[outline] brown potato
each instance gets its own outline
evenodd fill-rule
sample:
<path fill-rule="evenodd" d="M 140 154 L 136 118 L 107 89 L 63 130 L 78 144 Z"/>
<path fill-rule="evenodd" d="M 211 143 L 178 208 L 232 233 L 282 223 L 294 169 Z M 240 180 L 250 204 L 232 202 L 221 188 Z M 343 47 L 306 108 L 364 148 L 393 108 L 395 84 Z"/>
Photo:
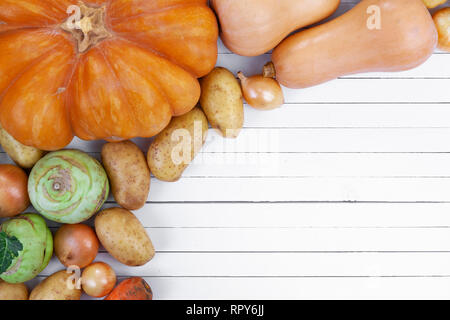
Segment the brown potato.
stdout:
<path fill-rule="evenodd" d="M 55 273 L 48 277 L 39 284 L 31 291 L 29 299 L 32 300 L 80 300 L 82 292 L 82 290 L 74 287 L 70 287 L 71 281 L 71 277 L 74 277 L 75 275 L 71 273 L 67 273 L 64 269 L 60 271 Z"/>
<path fill-rule="evenodd" d="M 0 279 L 0 300 L 28 300 L 28 290 L 25 284 L 11 284 L 4 281 Z"/>
<path fill-rule="evenodd" d="M 137 145 L 130 141 L 124 141 L 116 143 L 107 143 L 103 146 L 101 155 L 103 164 L 111 183 L 111 189 L 115 199 L 119 205 L 129 210 L 136 210 L 142 208 L 145 204 L 147 200 L 150 188 L 150 171 L 144 154 Z"/>
<path fill-rule="evenodd" d="M 173 118 L 169 125 L 157 136 L 150 146 L 147 156 L 147 160 L 151 171 L 157 179 L 170 182 L 177 181 L 188 166 L 200 150 L 206 140 L 208 128 L 208 123 L 205 115 L 200 108 L 195 108 L 185 115 Z"/>
<path fill-rule="evenodd" d="M 220 67 L 216 67 L 211 73 L 201 80 L 201 87 L 202 91 L 200 101 L 201 106 L 206 116 L 212 127 L 216 129 L 226 138 L 236 138 L 243 126 L 244 120 L 244 114 L 243 97 L 241 87 L 235 76 L 227 69 Z"/>
<path fill-rule="evenodd" d="M 431 9 L 432 8 L 434 8 L 440 5 L 445 3 L 448 0 L 423 0 L 426 6 Z"/>
<path fill-rule="evenodd" d="M 4 129 L 0 126 L 0 144 L 4 150 L 16 164 L 23 168 L 32 168 L 36 162 L 42 158 L 45 153 L 44 151 L 31 147 L 26 146 L 20 143 L 16 140 Z"/>
<path fill-rule="evenodd" d="M 98 214 L 95 220 L 95 229 L 100 242 L 111 255 L 120 262 L 129 266 L 140 266 L 145 264 L 154 257 L 155 251 L 152 243 L 143 226 L 133 213 L 127 210 L 117 207 L 104 210 Z"/>
<path fill-rule="evenodd" d="M 438 45 L 439 49 L 450 52 L 450 7 L 446 7 L 439 10 L 433 15 L 433 19 L 435 23 L 438 32 L 439 40 Z"/>

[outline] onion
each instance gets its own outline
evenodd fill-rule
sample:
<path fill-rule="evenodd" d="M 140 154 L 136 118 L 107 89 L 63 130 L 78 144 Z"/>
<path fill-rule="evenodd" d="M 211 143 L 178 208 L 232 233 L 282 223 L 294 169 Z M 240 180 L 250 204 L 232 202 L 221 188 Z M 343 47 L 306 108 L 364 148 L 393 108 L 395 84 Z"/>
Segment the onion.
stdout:
<path fill-rule="evenodd" d="M 113 289 L 116 283 L 116 275 L 113 269 L 107 264 L 103 262 L 97 262 L 90 265 L 83 271 L 81 281 L 84 292 L 89 295 L 93 297 L 103 297 L 110 293 Z"/>
<path fill-rule="evenodd" d="M 0 165 L 0 217 L 2 218 L 15 216 L 26 210 L 30 203 L 29 196 L 28 198 L 27 184 L 28 178 L 25 172 L 19 167 L 12 165 L 8 165 Z"/>
<path fill-rule="evenodd" d="M 79 224 L 73 225 L 64 225 L 55 233 L 54 244 L 55 254 L 63 265 L 67 267 L 74 265 L 83 268 L 91 264 L 97 255 L 99 247 L 99 241 L 93 229 L 87 225 Z"/>
<path fill-rule="evenodd" d="M 247 77 L 241 72 L 238 73 L 238 77 L 241 81 L 242 90 L 245 99 L 249 105 L 257 109 L 264 110 L 271 110 L 279 107 L 284 104 L 284 98 L 281 86 L 279 84 L 274 78 L 275 72 L 273 64 L 270 62 L 264 66 L 263 75 L 258 75 Z"/>
<path fill-rule="evenodd" d="M 446 7 L 441 9 L 434 14 L 433 17 L 439 36 L 439 40 L 438 47 L 442 50 L 450 52 L 450 7 Z"/>

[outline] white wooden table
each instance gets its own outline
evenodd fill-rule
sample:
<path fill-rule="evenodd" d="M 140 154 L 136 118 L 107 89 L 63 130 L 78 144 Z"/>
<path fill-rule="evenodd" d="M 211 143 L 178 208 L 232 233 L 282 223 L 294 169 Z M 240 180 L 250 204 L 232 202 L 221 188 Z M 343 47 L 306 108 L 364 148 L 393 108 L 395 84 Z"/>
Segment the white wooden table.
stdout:
<path fill-rule="evenodd" d="M 96 259 L 110 263 L 120 276 L 144 276 L 153 289 L 156 299 L 270 299 L 355 298 L 450 298 L 450 54 L 437 51 L 424 66 L 403 73 L 365 74 L 342 78 L 313 88 L 301 90 L 285 90 L 286 105 L 277 111 L 261 112 L 245 107 L 245 128 L 237 140 L 225 140 L 212 130 L 202 153 L 178 183 L 165 183 L 153 179 L 148 204 L 136 213 L 147 229 L 157 251 L 156 257 L 144 267 L 132 268 L 117 263 L 103 250 Z M 218 64 L 236 72 L 241 69 L 247 74 L 256 74 L 271 55 L 248 59 L 232 54 L 221 43 Z M 83 142 L 76 139 L 69 147 L 80 148 L 98 158 L 102 142 Z M 55 257 L 42 275 L 32 283 L 63 268 Z M 338 15 L 352 7 L 357 0 L 343 0 Z M 149 146 L 149 139 L 137 139 L 144 150 Z M 0 153 L 0 163 L 8 162 L 4 153 Z M 114 206 L 112 199 L 106 206 Z"/>

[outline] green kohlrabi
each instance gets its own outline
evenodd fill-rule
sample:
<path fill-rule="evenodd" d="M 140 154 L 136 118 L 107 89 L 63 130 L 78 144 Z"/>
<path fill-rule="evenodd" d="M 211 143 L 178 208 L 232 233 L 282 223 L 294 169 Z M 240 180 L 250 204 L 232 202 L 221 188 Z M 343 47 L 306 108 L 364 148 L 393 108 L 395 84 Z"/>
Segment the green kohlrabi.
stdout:
<path fill-rule="evenodd" d="M 0 227 L 0 278 L 9 283 L 21 283 L 32 279 L 38 275 L 48 264 L 51 258 L 53 251 L 53 240 L 52 235 L 46 224 L 45 220 L 39 215 L 35 214 L 23 214 L 6 221 Z"/>

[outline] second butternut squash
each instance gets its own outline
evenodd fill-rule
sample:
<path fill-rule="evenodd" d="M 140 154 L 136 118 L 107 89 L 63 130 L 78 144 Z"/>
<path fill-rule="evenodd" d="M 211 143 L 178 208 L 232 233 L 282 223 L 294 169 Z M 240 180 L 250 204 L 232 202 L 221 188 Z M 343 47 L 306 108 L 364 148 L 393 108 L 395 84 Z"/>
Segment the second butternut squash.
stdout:
<path fill-rule="evenodd" d="M 345 75 L 369 72 L 389 72 L 407 70 L 416 67 L 426 61 L 433 52 L 437 44 L 437 32 L 430 14 L 422 0 L 363 0 L 351 10 L 338 18 L 322 25 L 300 32 L 284 40 L 273 52 L 273 62 L 275 66 L 277 80 L 286 87 L 293 88 L 303 88 L 313 86 L 336 78 Z"/>

